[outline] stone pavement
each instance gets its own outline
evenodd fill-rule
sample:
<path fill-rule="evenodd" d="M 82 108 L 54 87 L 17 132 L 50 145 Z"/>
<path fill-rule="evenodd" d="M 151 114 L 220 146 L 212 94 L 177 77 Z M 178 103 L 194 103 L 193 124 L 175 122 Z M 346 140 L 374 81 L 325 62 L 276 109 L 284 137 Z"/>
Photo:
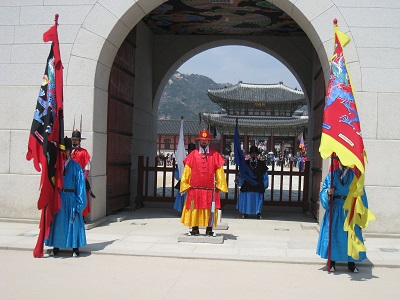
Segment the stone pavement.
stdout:
<path fill-rule="evenodd" d="M 221 228 L 228 228 L 215 230 L 218 236 L 224 238 L 222 243 L 208 243 L 178 242 L 179 237 L 183 236 L 189 231 L 179 221 L 180 214 L 170 208 L 152 206 L 146 204 L 146 207 L 135 211 L 125 211 L 104 218 L 101 224 L 87 224 L 87 246 L 80 249 L 83 255 L 103 254 L 160 257 L 181 258 L 195 258 L 221 260 L 277 262 L 301 264 L 319 264 L 324 265 L 325 261 L 315 254 L 318 236 L 318 225 L 313 218 L 308 218 L 296 210 L 281 210 L 270 208 L 264 208 L 263 219 L 239 219 L 236 210 L 226 210 L 222 212 Z M 400 235 L 385 236 L 364 232 L 368 258 L 361 265 L 400 268 Z M 0 223 L 0 249 L 32 251 L 37 241 L 38 223 L 7 222 L 3 219 Z M 204 240 L 213 237 L 199 237 Z M 70 248 L 68 252 L 62 255 L 70 255 Z M 200 233 L 204 233 L 204 229 L 200 229 Z M 45 246 L 45 253 L 49 250 Z"/>

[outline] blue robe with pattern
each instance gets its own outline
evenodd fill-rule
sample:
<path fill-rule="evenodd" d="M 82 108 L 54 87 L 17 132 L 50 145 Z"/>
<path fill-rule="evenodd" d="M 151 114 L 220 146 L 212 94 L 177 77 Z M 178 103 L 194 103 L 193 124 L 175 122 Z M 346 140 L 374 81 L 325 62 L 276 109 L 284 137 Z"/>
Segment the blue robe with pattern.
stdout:
<path fill-rule="evenodd" d="M 364 260 L 366 257 L 366 252 L 359 252 L 359 260 L 355 260 L 347 254 L 348 233 L 343 228 L 347 213 L 345 211 L 343 207 L 345 200 L 336 196 L 347 196 L 349 192 L 349 187 L 355 175 L 351 169 L 348 170 L 343 179 L 340 179 L 342 172 L 339 168 L 333 172 L 334 181 L 333 188 L 335 188 L 333 202 L 332 224 L 331 247 L 331 260 L 334 261 L 357 262 Z M 316 253 L 323 258 L 328 258 L 329 226 L 330 215 L 329 208 L 329 196 L 327 192 L 330 187 L 331 181 L 331 174 L 329 173 L 325 179 L 320 194 L 320 200 L 323 207 L 326 210 L 320 227 L 320 231 Z M 358 238 L 363 242 L 362 232 L 360 227 L 356 225 L 355 228 L 355 232 Z M 363 203 L 365 207 L 368 207 L 367 199 L 365 191 L 362 197 Z"/>
<path fill-rule="evenodd" d="M 49 237 L 45 241 L 45 246 L 52 246 L 58 248 L 78 248 L 86 245 L 86 237 L 82 212 L 87 204 L 86 192 L 84 175 L 81 166 L 71 158 L 66 165 L 63 180 L 63 189 L 75 190 L 75 192 L 60 192 L 61 202 L 61 208 L 55 216 L 51 224 Z"/>

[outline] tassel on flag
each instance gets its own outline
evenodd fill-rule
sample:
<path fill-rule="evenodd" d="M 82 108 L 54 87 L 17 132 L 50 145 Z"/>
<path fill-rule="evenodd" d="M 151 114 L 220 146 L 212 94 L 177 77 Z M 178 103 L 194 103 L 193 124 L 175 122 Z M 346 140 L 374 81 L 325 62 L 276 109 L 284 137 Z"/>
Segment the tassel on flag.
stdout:
<path fill-rule="evenodd" d="M 319 150 L 322 158 L 325 159 L 336 153 L 343 165 L 351 167 L 356 171 L 353 182 L 350 186 L 350 190 L 344 205 L 344 209 L 348 212 L 344 226 L 344 230 L 348 232 L 348 255 L 355 259 L 359 259 L 359 252 L 366 251 L 365 245 L 358 239 L 354 231 L 355 225 L 366 228 L 370 220 L 375 220 L 375 216 L 363 204 L 361 198 L 364 192 L 364 183 L 366 154 L 361 133 L 360 122 L 354 95 L 343 52 L 342 45 L 344 46 L 350 41 L 349 37 L 338 29 L 336 18 L 334 21 L 335 43 L 334 55 L 331 59 L 331 63 L 330 76 L 326 94 L 322 129 L 321 142 Z"/>
<path fill-rule="evenodd" d="M 61 206 L 61 202 L 59 190 L 62 189 L 63 181 L 62 171 L 63 167 L 63 156 L 61 150 L 65 149 L 63 141 L 64 134 L 63 115 L 63 68 L 60 55 L 58 36 L 57 30 L 58 22 L 58 15 L 55 16 L 55 25 L 42 35 L 45 42 L 52 41 L 51 49 L 47 61 L 42 85 L 40 89 L 36 107 L 33 118 L 26 157 L 27 160 L 33 160 L 34 166 L 37 171 L 41 172 L 40 189 L 40 194 L 37 206 L 42 212 L 39 226 L 40 230 L 37 243 L 33 252 L 34 257 L 43 257 L 44 240 L 48 237 L 50 230 L 50 225 L 54 215 L 57 213 Z"/>

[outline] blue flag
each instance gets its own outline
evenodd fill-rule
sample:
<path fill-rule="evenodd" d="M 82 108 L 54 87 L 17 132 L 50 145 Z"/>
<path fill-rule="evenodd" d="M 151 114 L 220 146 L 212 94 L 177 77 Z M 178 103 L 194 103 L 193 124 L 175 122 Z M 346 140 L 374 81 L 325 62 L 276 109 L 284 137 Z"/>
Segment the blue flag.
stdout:
<path fill-rule="evenodd" d="M 236 165 L 238 165 L 239 169 L 239 174 L 240 178 L 246 181 L 252 185 L 257 185 L 258 183 L 255 179 L 256 177 L 246 163 L 243 152 L 241 149 L 241 145 L 238 128 L 238 122 L 236 122 L 235 132 L 234 137 L 234 160 Z"/>

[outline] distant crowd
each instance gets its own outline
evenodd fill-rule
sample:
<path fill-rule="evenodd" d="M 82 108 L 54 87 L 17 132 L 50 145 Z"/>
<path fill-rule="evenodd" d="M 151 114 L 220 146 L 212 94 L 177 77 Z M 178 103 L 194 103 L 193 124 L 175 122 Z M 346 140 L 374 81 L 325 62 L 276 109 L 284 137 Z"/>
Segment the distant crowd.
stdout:
<path fill-rule="evenodd" d="M 305 163 L 307 160 L 307 155 L 298 150 L 294 156 L 290 151 L 286 149 L 283 152 L 276 148 L 274 151 L 267 152 L 266 150 L 262 150 L 258 157 L 259 160 L 265 161 L 267 166 L 271 166 L 274 164 L 278 167 L 282 166 L 286 167 L 290 167 L 290 162 L 293 162 L 293 167 L 300 169 L 302 171 L 304 171 Z M 164 165 L 169 166 L 173 166 L 173 162 L 175 158 L 175 153 L 164 153 L 162 152 L 157 155 L 157 163 L 159 167 Z M 234 152 L 231 152 L 230 155 L 226 155 L 225 158 L 230 165 L 235 165 L 234 156 Z M 248 154 L 244 156 L 246 160 L 251 156 Z"/>
<path fill-rule="evenodd" d="M 283 165 L 285 167 L 289 167 L 291 162 L 293 162 L 293 167 L 299 168 L 302 171 L 304 171 L 305 163 L 307 160 L 307 155 L 299 151 L 294 156 L 289 150 L 285 149 L 283 152 L 278 149 L 274 149 L 274 151 L 267 152 L 264 150 L 258 155 L 258 159 L 266 162 L 267 166 L 271 166 L 274 164 L 278 167 Z M 230 155 L 228 158 L 231 165 L 235 165 L 234 157 L 234 153 L 232 151 Z M 245 155 L 245 160 L 249 159 L 250 155 Z"/>

